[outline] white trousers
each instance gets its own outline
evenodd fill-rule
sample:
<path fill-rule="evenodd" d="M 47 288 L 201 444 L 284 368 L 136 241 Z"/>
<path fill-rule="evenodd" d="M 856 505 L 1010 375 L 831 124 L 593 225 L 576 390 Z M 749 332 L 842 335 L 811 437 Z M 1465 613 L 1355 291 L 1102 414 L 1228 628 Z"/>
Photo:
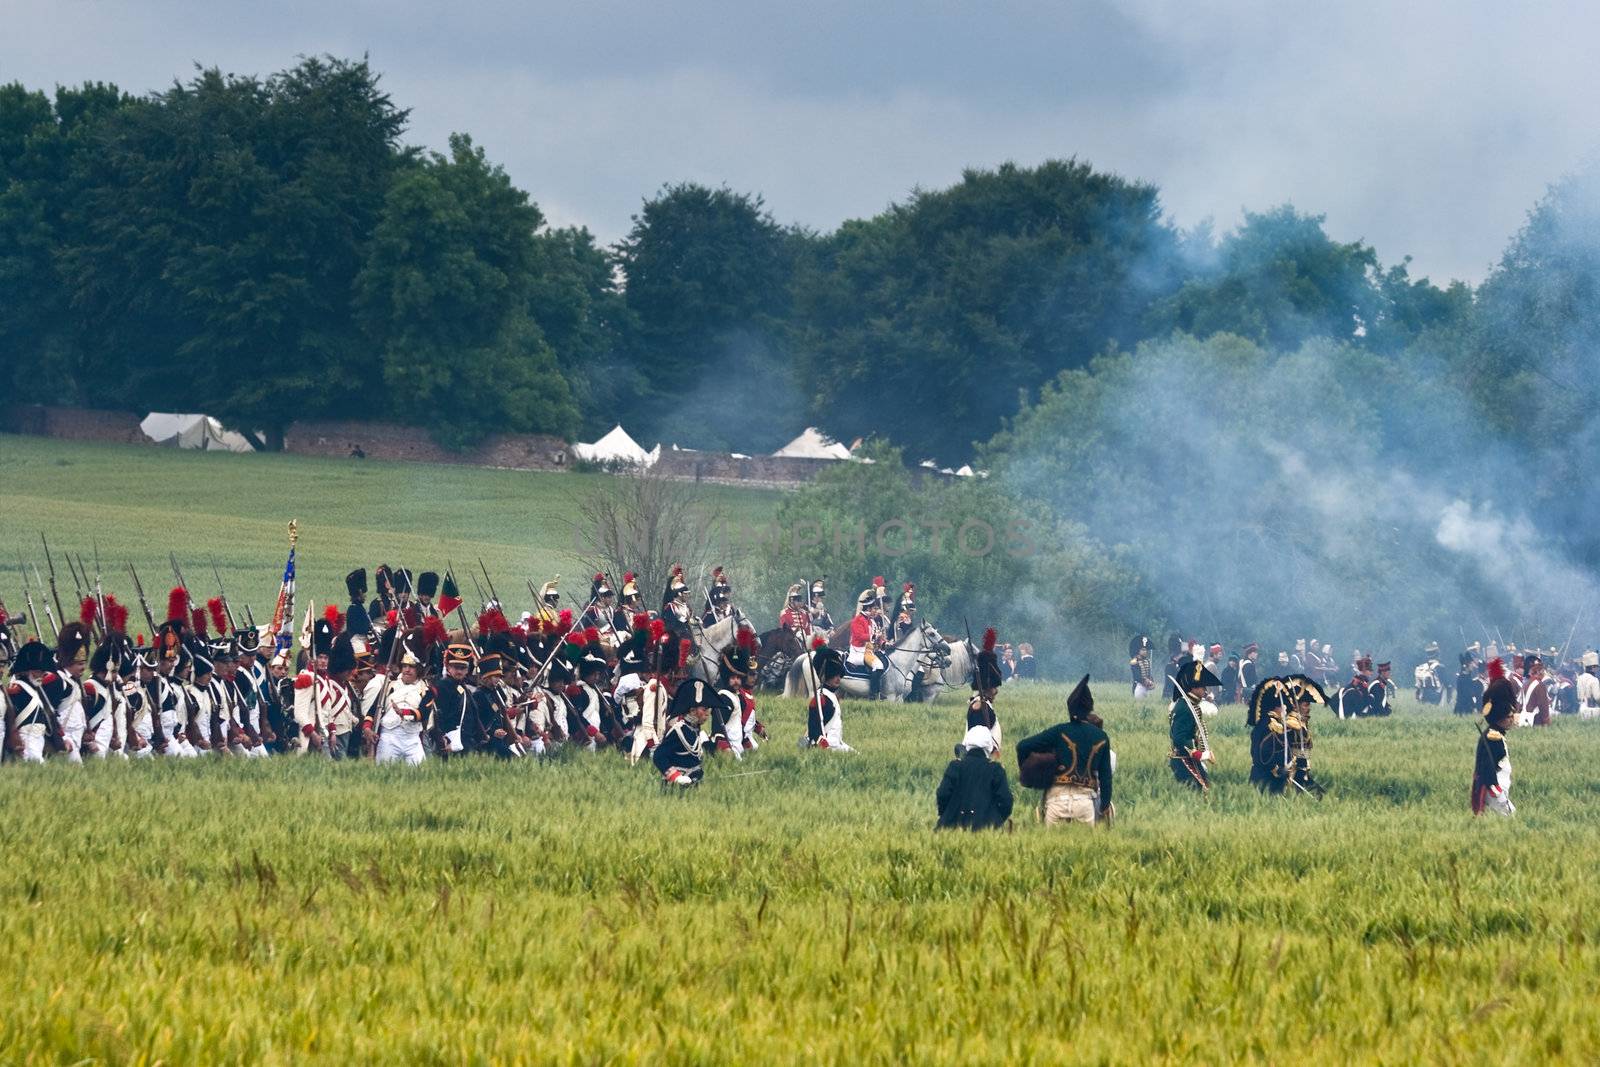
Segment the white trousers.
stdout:
<path fill-rule="evenodd" d="M 90 755 L 103 759 L 113 755 L 122 756 L 125 752 L 120 750 L 114 754 L 110 748 L 112 739 L 114 722 L 112 716 L 115 712 L 108 712 L 98 725 L 91 730 L 86 730 L 85 739 L 92 742 L 96 749 Z"/>
<path fill-rule="evenodd" d="M 82 745 L 86 727 L 86 720 L 81 706 L 74 706 L 60 721 L 60 726 L 68 746 L 64 756 L 69 762 L 82 763 Z"/>
<path fill-rule="evenodd" d="M 24 762 L 45 763 L 44 750 L 46 731 L 45 725 L 41 723 L 31 723 L 16 728 L 23 746 L 22 758 Z"/>
<path fill-rule="evenodd" d="M 375 760 L 377 764 L 394 763 L 403 763 L 411 765 L 421 765 L 426 758 L 421 736 L 421 728 L 419 724 L 408 723 L 403 725 L 382 730 L 378 738 Z"/>
<path fill-rule="evenodd" d="M 1044 794 L 1041 811 L 1044 823 L 1048 826 L 1066 823 L 1081 823 L 1093 826 L 1097 820 L 1098 794 L 1087 786 L 1065 785 L 1052 785 Z"/>

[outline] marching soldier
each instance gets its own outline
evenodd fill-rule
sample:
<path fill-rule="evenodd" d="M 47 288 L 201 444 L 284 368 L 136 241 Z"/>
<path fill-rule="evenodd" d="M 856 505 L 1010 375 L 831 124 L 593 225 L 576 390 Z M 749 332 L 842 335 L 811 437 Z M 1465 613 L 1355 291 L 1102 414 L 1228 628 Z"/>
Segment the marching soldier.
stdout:
<path fill-rule="evenodd" d="M 1517 693 L 1506 677 L 1503 662 L 1497 657 L 1490 661 L 1488 667 L 1488 682 L 1483 695 L 1483 716 L 1487 727 L 1481 731 L 1477 744 L 1471 792 L 1471 805 L 1475 816 L 1487 810 L 1506 816 L 1514 815 L 1516 809 L 1510 798 L 1512 771 L 1505 739 L 1506 732 L 1515 724 L 1518 708 Z"/>
<path fill-rule="evenodd" d="M 510 720 L 510 701 L 503 684 L 504 658 L 499 652 L 487 652 L 479 656 L 477 686 L 469 698 L 463 733 L 463 741 L 467 751 L 489 753 L 501 759 L 520 757 L 525 754 L 518 744 Z"/>
<path fill-rule="evenodd" d="M 131 655 L 123 649 L 127 637 L 110 631 L 90 658 L 91 678 L 83 683 L 83 698 L 86 722 L 84 751 L 103 759 L 113 754 L 124 758 L 127 754 L 127 746 L 134 744 L 128 731 L 130 718 L 124 688 L 124 668 L 131 674 L 134 668 Z"/>
<path fill-rule="evenodd" d="M 837 651 L 822 645 L 811 652 L 813 676 L 819 680 L 820 687 L 813 695 L 807 706 L 807 733 L 801 740 L 801 747 L 811 747 L 848 752 L 853 751 L 842 739 L 841 705 L 836 691 L 844 676 L 844 662 Z"/>
<path fill-rule="evenodd" d="M 152 715 L 153 745 L 157 753 L 186 758 L 198 756 L 198 751 L 187 734 L 188 711 L 186 698 L 178 671 L 182 650 L 179 628 L 170 620 L 158 630 L 154 646 L 142 655 L 141 670 Z M 144 677 L 147 670 L 150 678 Z"/>
<path fill-rule="evenodd" d="M 466 680 L 475 657 L 470 645 L 458 643 L 447 646 L 443 656 L 444 675 L 432 684 L 434 715 L 431 726 L 436 742 L 436 750 L 445 758 L 466 751 L 463 739 L 463 726 L 467 715 L 468 701 L 474 689 Z"/>
<path fill-rule="evenodd" d="M 993 701 L 1003 683 L 1003 674 L 995 649 L 997 634 L 993 628 L 987 628 L 983 636 L 982 648 L 976 659 L 971 684 L 974 692 L 967 709 L 966 725 L 969 730 L 978 725 L 989 730 L 993 738 L 996 753 L 1003 744 L 1002 733 Z"/>
<path fill-rule="evenodd" d="M 81 622 L 72 622 L 62 627 L 58 635 L 54 669 L 43 679 L 43 691 L 53 710 L 57 733 L 68 762 L 81 763 L 83 743 L 87 722 L 84 708 L 82 679 L 87 665 L 90 638 L 87 627 Z"/>
<path fill-rule="evenodd" d="M 440 578 L 438 572 L 424 571 L 417 576 L 416 594 L 417 598 L 416 604 L 421 620 L 442 617 L 441 607 L 434 602 L 439 590 Z"/>
<path fill-rule="evenodd" d="M 1086 674 L 1067 698 L 1068 720 L 1022 740 L 1016 748 L 1023 785 L 1045 788 L 1039 811 L 1046 826 L 1075 822 L 1093 825 L 1104 820 L 1108 825 L 1114 820 L 1113 790 L 1115 757 L 1101 719 L 1093 712 L 1093 699 Z M 1193 664 L 1206 674 L 1203 664 Z"/>
<path fill-rule="evenodd" d="M 11 663 L 11 681 L 6 690 L 6 736 L 8 749 L 24 762 L 43 763 L 48 740 L 57 730 L 53 709 L 44 692 L 45 678 L 54 673 L 55 659 L 48 647 L 36 639 L 30 639 L 21 646 Z"/>
<path fill-rule="evenodd" d="M 349 600 L 345 615 L 345 632 L 366 636 L 371 634 L 373 627 L 372 620 L 365 605 L 367 590 L 367 573 L 364 567 L 351 571 L 345 578 Z"/>
<path fill-rule="evenodd" d="M 1459 668 L 1455 682 L 1453 712 L 1458 715 L 1476 715 L 1480 711 L 1483 688 L 1483 682 L 1479 679 L 1475 652 L 1470 649 L 1461 653 L 1459 657 Z"/>
<path fill-rule="evenodd" d="M 1220 680 L 1199 661 L 1191 660 L 1177 668 L 1175 696 L 1169 705 L 1169 737 L 1171 744 L 1169 764 L 1176 780 L 1181 784 L 1201 792 L 1209 791 L 1210 779 L 1205 765 L 1215 760 L 1209 745 L 1202 707 L 1207 688 L 1221 684 Z"/>
<path fill-rule="evenodd" d="M 610 675 L 610 666 L 602 654 L 597 631 L 585 631 L 586 645 L 578 657 L 576 667 L 579 682 L 570 699 L 570 706 L 575 719 L 574 728 L 568 732 L 587 750 L 592 751 L 609 738 L 605 728 L 617 717 L 611 696 L 605 691 L 605 684 Z"/>

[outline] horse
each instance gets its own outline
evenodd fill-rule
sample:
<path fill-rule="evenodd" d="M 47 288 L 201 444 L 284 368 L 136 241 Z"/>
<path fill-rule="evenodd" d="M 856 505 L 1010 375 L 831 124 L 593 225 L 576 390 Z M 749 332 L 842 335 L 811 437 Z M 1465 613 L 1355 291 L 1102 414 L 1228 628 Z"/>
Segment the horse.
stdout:
<path fill-rule="evenodd" d="M 690 631 L 695 641 L 695 661 L 689 676 L 713 683 L 717 682 L 722 653 L 731 648 L 740 629 L 751 629 L 748 618 L 737 607 L 733 607 L 728 615 L 709 627 L 702 626 L 698 620 L 691 619 Z"/>
<path fill-rule="evenodd" d="M 915 689 L 920 675 L 924 677 L 941 666 L 951 647 L 930 624 L 923 622 L 887 652 L 887 662 L 881 688 L 882 697 L 892 702 L 904 702 Z M 785 697 L 800 696 L 809 699 L 814 693 L 814 680 L 810 657 L 802 657 L 789 668 L 783 693 Z M 867 699 L 870 695 L 870 680 L 864 677 L 847 674 L 838 690 L 840 696 L 855 699 Z"/>
<path fill-rule="evenodd" d="M 969 638 L 952 639 L 946 636 L 948 651 L 936 669 L 925 676 L 923 682 L 924 701 L 933 703 L 941 693 L 951 689 L 962 689 L 970 685 L 976 660 L 976 652 Z"/>
<path fill-rule="evenodd" d="M 790 628 L 780 627 L 761 633 L 758 638 L 758 657 L 760 665 L 758 684 L 760 689 L 770 691 L 781 691 L 789 667 L 806 649 L 800 637 Z"/>

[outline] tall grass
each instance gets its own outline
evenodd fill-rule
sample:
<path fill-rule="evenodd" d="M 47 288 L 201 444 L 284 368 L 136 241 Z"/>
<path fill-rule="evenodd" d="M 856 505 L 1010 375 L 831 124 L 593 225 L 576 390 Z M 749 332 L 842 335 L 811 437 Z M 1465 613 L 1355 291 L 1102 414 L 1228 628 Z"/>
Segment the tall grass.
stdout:
<path fill-rule="evenodd" d="M 297 759 L 3 768 L 0 944 L 6 945 L 0 1044 L 15 1061 L 488 1062 L 1458 1062 L 1593 1061 L 1600 1039 L 1593 1003 L 1600 931 L 1594 767 L 1600 727 L 1574 722 L 1512 734 L 1517 819 L 1472 819 L 1466 805 L 1474 727 L 1438 712 L 1407 707 L 1386 722 L 1316 723 L 1318 771 L 1332 787 L 1326 800 L 1260 797 L 1245 782 L 1246 736 L 1234 710 L 1215 732 L 1222 765 L 1209 800 L 1180 791 L 1165 770 L 1164 712 L 1109 695 L 1100 698 L 1120 759 L 1117 827 L 1047 831 L 1030 821 L 1023 795 L 1014 834 L 933 834 L 933 786 L 963 728 L 961 707 L 846 707 L 853 756 L 796 751 L 800 705 L 767 700 L 774 742 L 742 764 L 718 763 L 691 796 L 661 796 L 651 775 L 604 752 L 512 766 L 471 760 L 410 770 Z M 1064 690 L 1008 686 L 1000 707 L 1013 739 L 1058 719 Z"/>

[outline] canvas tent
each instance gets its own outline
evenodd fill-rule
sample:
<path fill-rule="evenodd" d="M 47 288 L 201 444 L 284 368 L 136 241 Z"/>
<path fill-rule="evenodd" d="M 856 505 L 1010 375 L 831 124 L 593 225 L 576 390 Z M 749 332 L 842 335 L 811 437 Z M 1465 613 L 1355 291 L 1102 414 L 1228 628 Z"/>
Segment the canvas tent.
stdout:
<path fill-rule="evenodd" d="M 851 459 L 851 451 L 845 446 L 833 441 L 815 428 L 807 428 L 798 436 L 772 455 L 780 457 L 815 458 L 826 459 Z"/>
<path fill-rule="evenodd" d="M 140 425 L 142 432 L 160 446 L 189 449 L 243 453 L 254 451 L 248 441 L 241 434 L 226 430 L 216 419 L 200 414 L 149 413 Z"/>
<path fill-rule="evenodd" d="M 620 462 L 647 465 L 655 458 L 634 441 L 619 424 L 593 444 L 579 443 L 574 446 L 574 452 L 578 459 L 593 462 Z"/>

